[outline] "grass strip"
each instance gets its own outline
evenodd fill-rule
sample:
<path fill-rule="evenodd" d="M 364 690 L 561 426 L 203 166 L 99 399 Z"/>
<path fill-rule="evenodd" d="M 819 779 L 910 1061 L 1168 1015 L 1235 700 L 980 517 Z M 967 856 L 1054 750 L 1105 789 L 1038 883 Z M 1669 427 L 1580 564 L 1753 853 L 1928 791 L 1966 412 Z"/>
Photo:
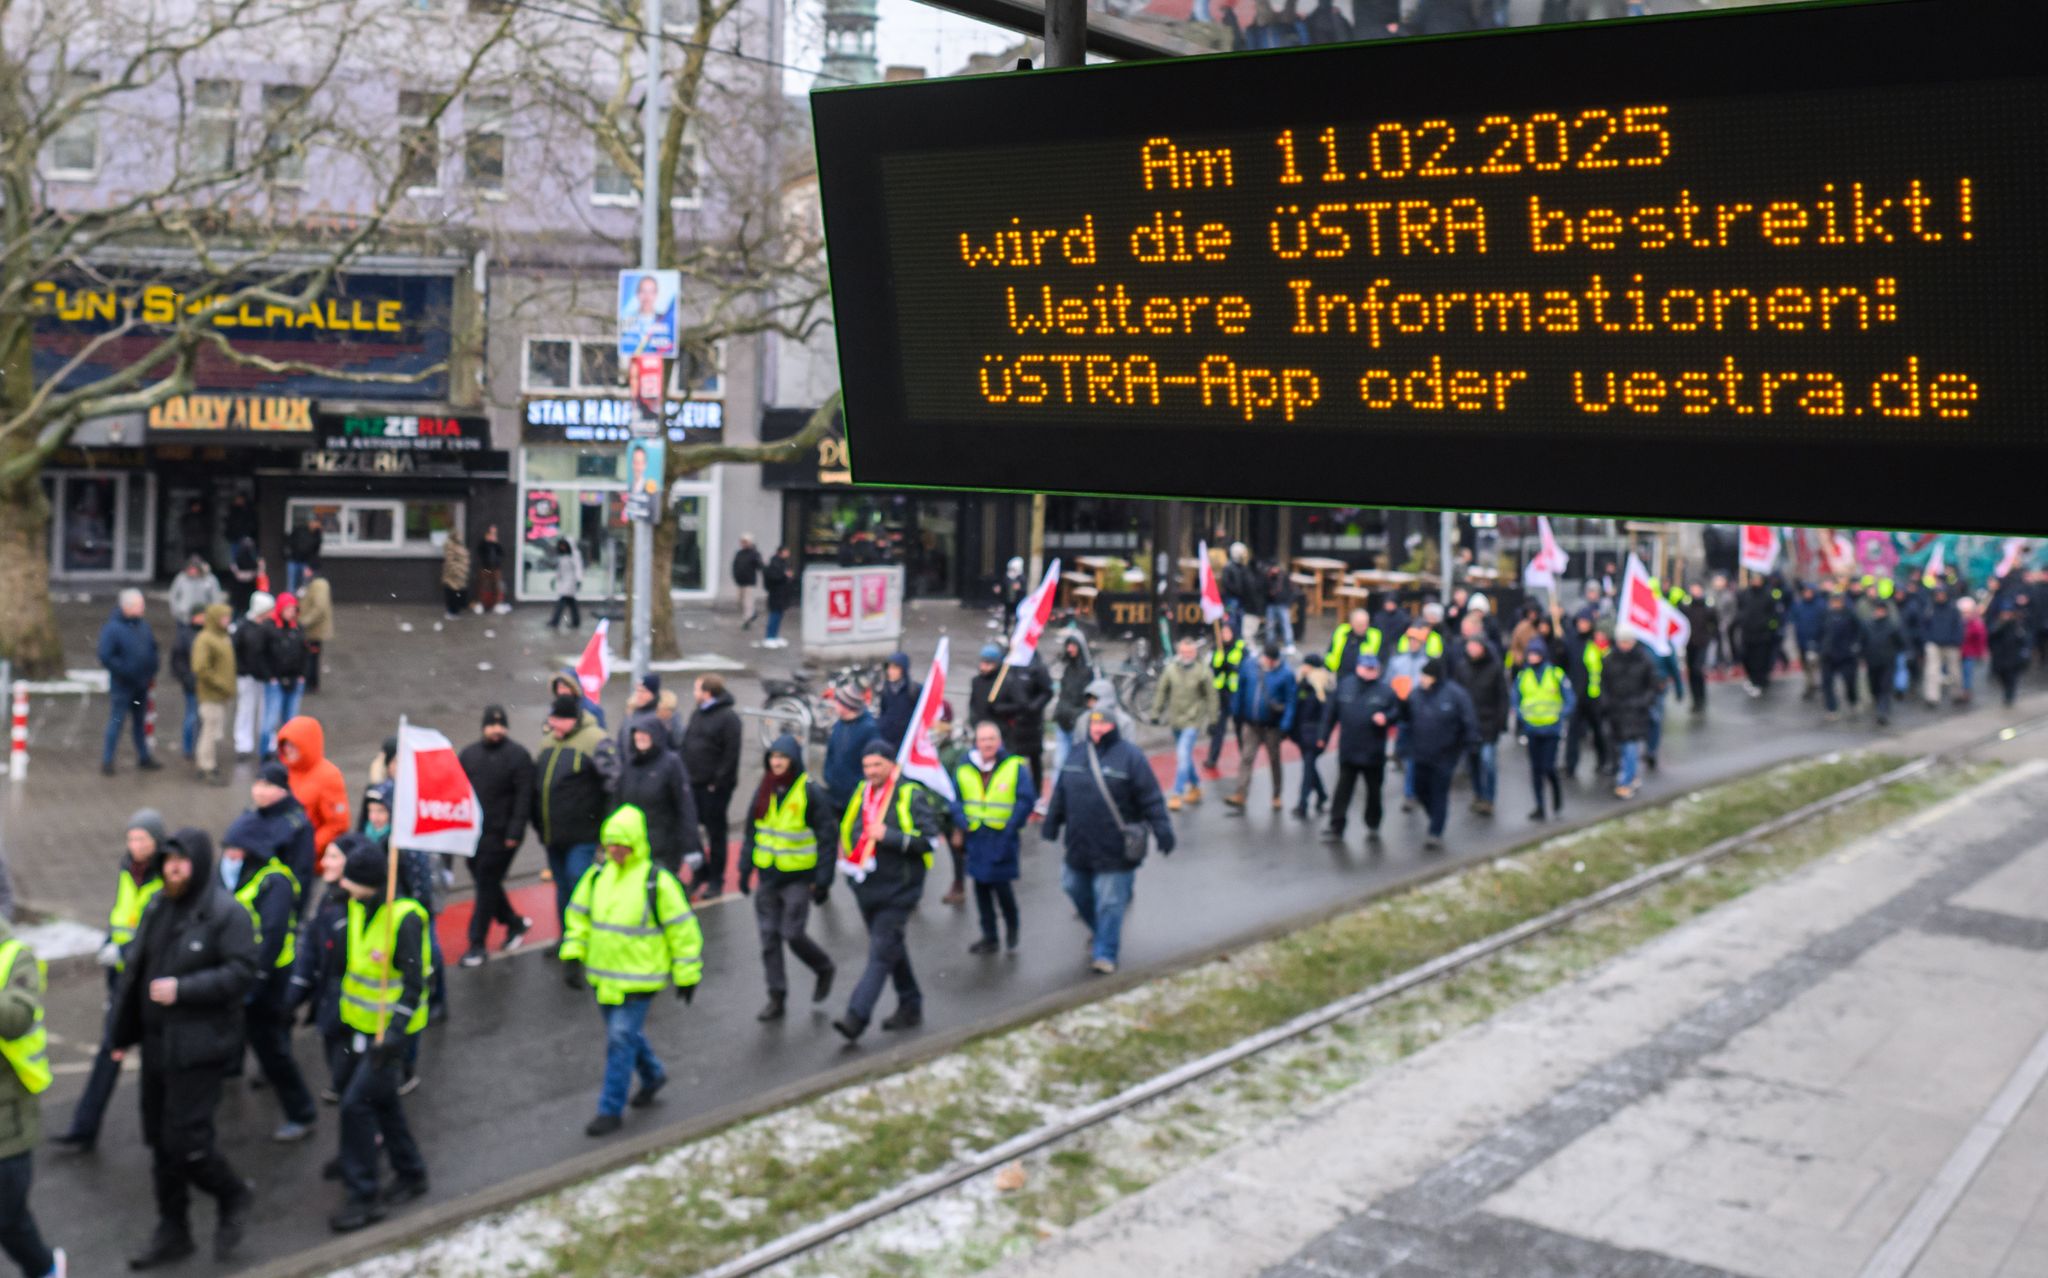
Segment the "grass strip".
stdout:
<path fill-rule="evenodd" d="M 470 1224 L 441 1239 L 355 1267 L 355 1277 L 524 1273 L 579 1276 L 692 1273 L 864 1200 L 882 1189 L 1020 1133 L 1076 1105 L 1085 1104 L 1407 968 L 1899 766 L 1893 755 L 1857 753 L 1796 762 L 1546 841 L 1517 856 L 1499 858 L 1232 956 L 1039 1021 L 976 1040 L 948 1056 L 726 1129 L 628 1168 Z M 1131 1174 L 1107 1175 L 1069 1159 L 1068 1180 L 1126 1193 L 1145 1183 Z M 1031 1228 L 1061 1222 L 1069 1212 L 1049 1209 Z M 1010 1246 L 956 1252 L 997 1257 Z M 1410 1035 L 1405 1051 L 1433 1040 Z"/>

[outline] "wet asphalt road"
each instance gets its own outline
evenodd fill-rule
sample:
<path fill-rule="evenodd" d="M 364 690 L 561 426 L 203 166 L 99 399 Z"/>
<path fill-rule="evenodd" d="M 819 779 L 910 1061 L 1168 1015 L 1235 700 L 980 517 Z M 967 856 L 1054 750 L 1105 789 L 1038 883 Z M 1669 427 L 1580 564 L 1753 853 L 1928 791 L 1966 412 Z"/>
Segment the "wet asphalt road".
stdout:
<path fill-rule="evenodd" d="M 966 954 L 978 931 L 972 906 L 945 907 L 943 859 L 909 932 L 926 1003 L 924 1029 L 902 1036 L 871 1029 L 861 1049 L 848 1050 L 830 1028 L 864 956 L 864 929 L 844 887 L 813 917 L 812 932 L 841 965 L 834 999 L 813 1011 L 806 972 L 792 962 L 795 998 L 787 1021 L 764 1027 L 753 1020 L 763 995 L 751 903 L 733 900 L 702 909 L 707 978 L 693 1007 L 662 998 L 649 1021 L 650 1038 L 672 1073 L 662 1105 L 630 1113 L 625 1135 L 702 1120 L 706 1114 L 860 1069 L 888 1047 L 970 1027 L 989 1028 L 1097 979 L 1087 973 L 1082 931 L 1059 887 L 1059 851 L 1032 833 L 1026 842 L 1020 951 L 986 958 Z M 602 1026 L 590 995 L 567 990 L 546 951 L 448 973 L 453 1019 L 426 1032 L 422 1087 L 406 1104 L 433 1174 L 430 1204 L 447 1203 L 590 1154 L 602 1143 L 583 1136 L 601 1073 Z M 1448 854 L 1423 856 L 1421 816 L 1389 807 L 1383 850 L 1367 852 L 1356 812 L 1347 846 L 1320 843 L 1315 827 L 1269 809 L 1263 779 L 1254 781 L 1250 816 L 1226 817 L 1219 783 L 1208 782 L 1209 801 L 1179 815 L 1180 850 L 1145 866 L 1124 935 L 1122 979 L 1169 967 L 1285 921 L 1368 896 L 1445 863 L 1483 859 L 1530 837 L 1525 763 L 1511 743 L 1503 751 L 1500 816 L 1483 820 L 1466 811 L 1467 790 L 1454 791 Z M 153 1220 L 147 1153 L 141 1145 L 133 1075 L 124 1077 L 95 1154 L 80 1157 L 46 1147 L 38 1153 L 34 1207 L 51 1242 L 69 1249 L 75 1275 L 125 1272 L 124 1256 L 147 1240 Z M 225 1151 L 241 1173 L 259 1181 L 261 1201 L 237 1270 L 283 1260 L 331 1242 L 326 1220 L 340 1194 L 318 1171 L 336 1147 L 336 1110 L 323 1105 L 316 1137 L 301 1146 L 274 1146 L 267 1136 L 280 1117 L 269 1094 L 233 1084 L 218 1118 Z M 1869 742 L 1867 721 L 1822 726 L 1793 683 L 1780 681 L 1771 698 L 1756 702 L 1721 684 L 1705 721 L 1672 713 L 1662 763 L 1638 801 L 1653 800 L 1783 760 Z M 50 1016 L 58 1063 L 86 1058 L 97 1036 L 97 969 L 54 977 Z M 65 1073 L 44 1100 L 46 1130 L 61 1131 L 84 1078 Z M 1589 779 L 1569 793 L 1568 819 L 1613 813 L 1622 806 Z M 311 1080 L 322 1070 L 313 1034 L 298 1034 L 298 1055 Z M 203 1248 L 211 1235 L 212 1206 L 201 1198 L 193 1220 Z M 211 1260 L 194 1259 L 178 1271 L 215 1271 Z M 415 1203 L 386 1225 L 392 1229 L 423 1209 Z M 1909 728 L 1929 717 L 1907 710 L 1900 726 Z"/>

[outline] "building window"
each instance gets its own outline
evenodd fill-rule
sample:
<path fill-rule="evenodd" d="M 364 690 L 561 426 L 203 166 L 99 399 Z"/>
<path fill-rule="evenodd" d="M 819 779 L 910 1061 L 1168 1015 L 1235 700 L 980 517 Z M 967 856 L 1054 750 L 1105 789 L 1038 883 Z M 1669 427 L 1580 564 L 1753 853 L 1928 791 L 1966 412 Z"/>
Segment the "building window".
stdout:
<path fill-rule="evenodd" d="M 532 337 L 527 339 L 524 384 L 527 391 L 568 391 L 617 394 L 623 384 L 615 345 L 611 341 Z"/>
<path fill-rule="evenodd" d="M 404 557 L 438 556 L 447 533 L 462 531 L 464 502 L 443 498 L 422 498 L 418 500 L 310 498 L 291 498 L 287 510 L 287 527 L 299 527 L 317 515 L 323 527 L 323 553 L 338 557 L 390 555 Z"/>
<path fill-rule="evenodd" d="M 409 193 L 434 193 L 440 189 L 440 143 L 438 114 L 446 103 L 445 95 L 419 91 L 400 91 L 398 103 L 400 181 Z"/>
<path fill-rule="evenodd" d="M 96 176 L 98 169 L 99 118 L 96 98 L 87 98 L 99 85 L 99 75 L 93 71 L 75 70 L 63 77 L 61 88 L 65 117 L 51 136 L 45 151 L 45 173 L 52 177 L 83 178 Z"/>
<path fill-rule="evenodd" d="M 304 86 L 289 84 L 274 84 L 263 87 L 265 126 L 263 171 L 266 179 L 277 184 L 297 185 L 305 182 L 307 123 L 303 115 L 309 92 Z"/>
<path fill-rule="evenodd" d="M 621 167 L 607 147 L 597 143 L 593 182 L 593 201 L 600 204 L 629 205 L 638 204 L 639 196 L 634 174 Z M 697 143 L 693 122 L 685 127 L 670 204 L 675 208 L 693 208 L 699 206 L 703 184 L 702 153 Z M 640 124 L 637 116 L 617 119 L 610 126 L 626 139 L 628 151 L 638 167 Z"/>
<path fill-rule="evenodd" d="M 200 172 L 217 174 L 232 172 L 235 164 L 236 138 L 240 84 L 230 80 L 198 80 L 194 85 L 191 116 L 192 162 Z"/>
<path fill-rule="evenodd" d="M 466 180 L 471 189 L 490 194 L 503 194 L 505 182 L 505 123 L 509 115 L 509 98 L 502 94 L 470 95 L 465 110 L 467 130 L 464 149 L 464 164 Z"/>
<path fill-rule="evenodd" d="M 725 341 L 719 340 L 705 345 L 688 348 L 671 365 L 671 393 L 679 398 L 698 399 L 721 399 L 723 395 L 723 369 L 726 351 Z"/>

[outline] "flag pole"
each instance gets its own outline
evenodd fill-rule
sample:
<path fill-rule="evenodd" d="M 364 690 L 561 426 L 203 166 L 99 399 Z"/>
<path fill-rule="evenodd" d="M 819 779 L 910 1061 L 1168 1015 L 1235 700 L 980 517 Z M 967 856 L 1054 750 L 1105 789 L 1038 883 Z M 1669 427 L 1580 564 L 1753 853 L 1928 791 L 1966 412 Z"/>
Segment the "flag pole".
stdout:
<path fill-rule="evenodd" d="M 998 674 L 990 689 L 990 701 L 992 710 L 995 698 L 999 693 L 1010 667 L 1007 660 L 1000 666 Z"/>
<path fill-rule="evenodd" d="M 397 914 L 395 906 L 398 861 L 400 850 L 394 843 L 387 856 L 387 877 L 383 908 L 386 923 L 384 942 L 384 987 L 388 994 L 390 983 L 395 973 L 395 937 Z M 391 1016 L 390 1006 L 387 1001 L 383 1006 L 375 1039 L 380 1046 L 385 1039 Z M 399 757 L 394 760 L 394 770 L 403 766 L 407 721 L 405 716 L 401 715 L 399 739 Z M 398 828 L 395 814 L 392 823 L 394 837 Z"/>

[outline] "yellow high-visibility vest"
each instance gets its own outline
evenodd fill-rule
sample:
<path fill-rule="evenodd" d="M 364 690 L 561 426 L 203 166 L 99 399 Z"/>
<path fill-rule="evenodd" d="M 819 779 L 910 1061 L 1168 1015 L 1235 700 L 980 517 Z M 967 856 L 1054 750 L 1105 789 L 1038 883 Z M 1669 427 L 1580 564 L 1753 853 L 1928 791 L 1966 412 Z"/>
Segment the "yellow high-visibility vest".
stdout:
<path fill-rule="evenodd" d="M 792 873 L 815 869 L 818 855 L 815 835 L 808 821 L 807 781 L 799 775 L 780 801 L 771 792 L 765 815 L 753 825 L 754 844 L 753 861 L 756 867 Z"/>
<path fill-rule="evenodd" d="M 362 903 L 351 899 L 347 909 L 347 962 L 342 975 L 340 995 L 340 1016 L 346 1026 L 373 1036 L 384 1027 L 402 992 L 403 979 L 396 970 L 393 956 L 373 957 L 372 946 L 384 944 L 387 910 L 397 910 L 397 916 L 389 925 L 394 938 L 408 915 L 419 917 L 422 983 L 419 1006 L 412 1011 L 403 1032 L 411 1035 L 424 1027 L 428 1018 L 426 980 L 431 977 L 430 920 L 422 904 L 407 897 L 381 905 L 374 915 L 368 915 Z"/>
<path fill-rule="evenodd" d="M 0 1052 L 30 1094 L 39 1094 L 51 1087 L 52 1075 L 47 1053 L 47 1036 L 41 997 L 46 988 L 46 966 L 40 959 L 34 959 L 36 970 L 35 984 L 38 1000 L 31 1028 L 19 1037 L 0 1040 Z M 15 963 L 26 948 L 19 939 L 11 939 L 0 945 L 0 988 L 11 980 Z"/>
<path fill-rule="evenodd" d="M 984 791 L 981 771 L 972 762 L 960 764 L 956 772 L 956 781 L 970 829 L 1002 830 L 1008 826 L 1016 804 L 1019 774 L 1024 764 L 1022 757 L 1012 756 L 999 762 Z"/>

